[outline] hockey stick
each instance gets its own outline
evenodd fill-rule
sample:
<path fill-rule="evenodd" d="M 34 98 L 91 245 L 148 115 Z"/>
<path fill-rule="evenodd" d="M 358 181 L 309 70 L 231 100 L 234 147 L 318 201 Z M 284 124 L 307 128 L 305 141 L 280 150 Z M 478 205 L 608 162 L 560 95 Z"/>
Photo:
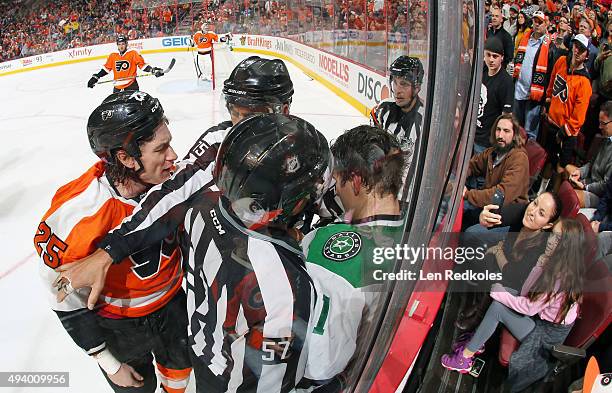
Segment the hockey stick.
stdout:
<path fill-rule="evenodd" d="M 147 73 L 143 74 L 137 75 L 133 77 L 128 77 L 117 79 L 110 80 L 106 81 L 97 82 L 97 84 L 102 84 L 122 81 L 129 80 L 141 77 L 145 77 L 155 75 L 151 73 Z M 163 71 L 164 74 L 168 73 L 173 67 L 176 61 L 173 57 L 168 67 L 164 70 Z"/>

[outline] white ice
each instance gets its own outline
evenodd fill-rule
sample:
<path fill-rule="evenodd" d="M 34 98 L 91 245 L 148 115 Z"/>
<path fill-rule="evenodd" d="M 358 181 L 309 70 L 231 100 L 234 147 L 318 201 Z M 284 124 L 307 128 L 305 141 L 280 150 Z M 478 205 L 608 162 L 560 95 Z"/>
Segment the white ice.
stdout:
<path fill-rule="evenodd" d="M 89 114 L 112 90 L 111 84 L 99 85 L 92 89 L 86 87 L 87 79 L 100 68 L 102 60 L 48 68 L 0 77 L 0 134 L 5 142 L 0 163 L 0 246 L 3 251 L 0 263 L 0 372 L 39 371 L 70 372 L 70 388 L 0 388 L 0 392 L 73 393 L 112 392 L 97 367 L 96 363 L 75 345 L 47 304 L 37 268 L 41 262 L 34 253 L 33 235 L 57 188 L 82 174 L 97 160 L 91 151 L 86 136 L 86 122 Z M 144 55 L 146 62 L 164 68 L 174 56 L 177 64 L 169 74 L 160 78 L 144 77 L 139 80 L 141 89 L 159 98 L 169 119 L 173 137 L 173 147 L 181 157 L 203 131 L 228 117 L 216 91 L 212 91 L 210 82 L 197 83 L 190 52 Z M 295 90 L 291 112 L 311 122 L 331 140 L 345 130 L 357 125 L 367 123 L 367 119 L 356 110 L 317 82 L 312 80 L 298 68 L 288 63 Z M 235 62 L 247 55 L 232 53 Z M 194 391 L 192 382 L 189 390 Z"/>

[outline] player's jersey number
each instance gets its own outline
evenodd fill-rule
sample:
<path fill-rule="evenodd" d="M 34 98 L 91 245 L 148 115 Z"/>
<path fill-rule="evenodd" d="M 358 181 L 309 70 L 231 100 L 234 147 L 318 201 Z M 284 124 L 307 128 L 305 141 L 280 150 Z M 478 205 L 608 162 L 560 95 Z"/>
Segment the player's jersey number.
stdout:
<path fill-rule="evenodd" d="M 38 225 L 38 231 L 34 238 L 34 242 L 37 252 L 47 266 L 54 269 L 60 266 L 61 262 L 59 255 L 60 250 L 62 252 L 68 248 L 67 244 L 60 239 L 54 234 L 52 232 L 49 226 L 43 221 Z"/>

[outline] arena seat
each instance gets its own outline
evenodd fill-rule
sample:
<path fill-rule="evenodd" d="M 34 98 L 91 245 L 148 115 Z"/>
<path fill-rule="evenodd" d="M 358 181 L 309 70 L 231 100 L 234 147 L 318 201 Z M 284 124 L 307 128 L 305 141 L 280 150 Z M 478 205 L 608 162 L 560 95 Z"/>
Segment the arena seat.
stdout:
<path fill-rule="evenodd" d="M 535 140 L 531 139 L 526 142 L 525 147 L 528 156 L 529 164 L 529 186 L 531 187 L 539 175 L 545 164 L 548 156 L 546 152 Z"/>
<path fill-rule="evenodd" d="M 563 207 L 561 214 L 562 217 L 566 217 L 575 218 L 578 213 L 580 207 L 578 198 L 575 191 L 571 185 L 568 181 L 564 180 L 561 184 L 558 193 L 558 195 L 561 200 Z"/>
<path fill-rule="evenodd" d="M 580 309 L 579 316 L 565 342 L 565 346 L 581 349 L 586 349 L 605 331 L 612 321 L 612 286 L 612 275 L 603 260 L 598 260 L 587 266 L 584 286 L 585 290 L 582 304 Z M 505 327 L 501 334 L 498 361 L 502 366 L 507 367 L 509 363 L 510 357 L 520 344 Z"/>

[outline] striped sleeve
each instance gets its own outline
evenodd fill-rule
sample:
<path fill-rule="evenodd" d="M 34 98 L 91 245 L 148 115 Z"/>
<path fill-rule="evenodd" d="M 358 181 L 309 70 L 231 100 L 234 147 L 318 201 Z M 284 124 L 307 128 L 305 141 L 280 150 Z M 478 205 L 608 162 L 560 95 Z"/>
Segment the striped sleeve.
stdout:
<path fill-rule="evenodd" d="M 251 329 L 248 336 L 261 335 L 261 341 L 260 356 L 250 358 L 249 366 L 254 373 L 260 375 L 257 385 L 257 392 L 283 392 L 294 386 L 304 373 L 305 363 L 307 354 L 303 347 L 309 322 L 313 295 L 307 296 L 305 292 L 301 292 L 296 276 L 290 277 L 284 266 L 282 259 L 288 260 L 271 244 L 249 237 L 248 256 L 256 275 L 266 316 L 260 329 Z M 310 284 L 306 284 L 306 288 L 311 289 Z M 256 340 L 247 339 L 248 343 Z"/>
<path fill-rule="evenodd" d="M 380 127 L 381 127 L 381 125 L 378 119 L 378 114 L 377 112 L 379 108 L 378 106 L 374 107 L 373 107 L 370 112 L 370 122 L 371 126 Z"/>
<path fill-rule="evenodd" d="M 231 121 L 226 121 L 208 129 L 201 135 L 193 146 L 189 150 L 187 154 L 184 158 L 184 160 L 188 160 L 195 161 L 203 158 L 205 159 L 209 150 L 214 147 L 216 153 L 216 148 L 224 139 L 232 125 Z"/>
<path fill-rule="evenodd" d="M 134 210 L 133 214 L 127 218 L 101 241 L 98 246 L 108 252 L 115 262 L 119 262 L 126 257 L 142 250 L 160 241 L 177 230 L 185 218 L 190 198 L 200 190 L 209 188 L 214 186 L 212 178 L 212 168 L 210 164 L 214 159 L 214 152 L 209 151 L 209 157 L 204 157 L 196 163 L 185 161 L 177 164 L 177 170 L 169 180 L 152 188 Z"/>

